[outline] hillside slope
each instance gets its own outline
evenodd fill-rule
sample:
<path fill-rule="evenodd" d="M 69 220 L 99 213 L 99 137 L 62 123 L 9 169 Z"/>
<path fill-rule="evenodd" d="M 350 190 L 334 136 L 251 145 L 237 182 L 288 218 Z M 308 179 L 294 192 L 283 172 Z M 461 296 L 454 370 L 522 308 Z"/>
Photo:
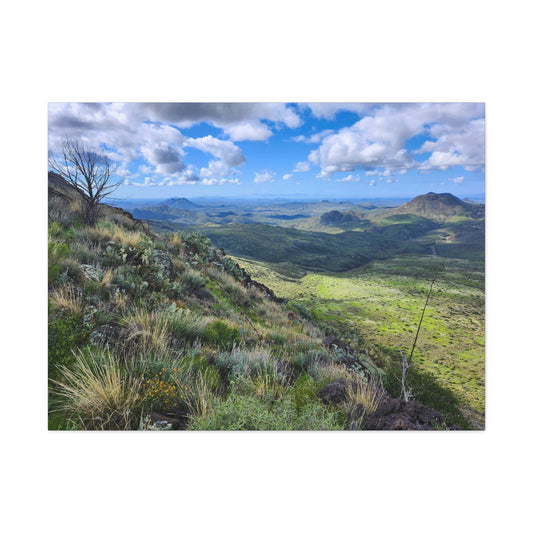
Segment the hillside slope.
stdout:
<path fill-rule="evenodd" d="M 415 402 L 396 401 L 381 387 L 380 371 L 366 353 L 323 331 L 305 307 L 280 303 L 268 288 L 253 281 L 221 248 L 213 247 L 208 238 L 196 232 L 159 235 L 125 212 L 108 206 L 95 226 L 85 226 L 79 216 L 76 195 L 64 194 L 63 185 L 54 178 L 49 182 L 48 267 L 50 413 L 48 426 L 53 429 L 239 429 L 259 430 L 428 429 L 447 427 L 442 415 Z"/>

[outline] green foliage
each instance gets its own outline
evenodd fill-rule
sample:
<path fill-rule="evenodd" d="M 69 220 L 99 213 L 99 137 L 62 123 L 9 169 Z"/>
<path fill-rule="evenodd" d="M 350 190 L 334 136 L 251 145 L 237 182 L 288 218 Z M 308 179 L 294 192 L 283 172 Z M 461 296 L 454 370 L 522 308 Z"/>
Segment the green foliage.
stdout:
<path fill-rule="evenodd" d="M 241 339 L 239 329 L 235 327 L 230 326 L 221 320 L 217 320 L 207 325 L 202 335 L 202 339 L 209 344 L 211 344 L 223 349 L 228 349 L 235 344 L 239 343 Z"/>
<path fill-rule="evenodd" d="M 57 365 L 64 365 L 69 366 L 74 360 L 72 351 L 82 346 L 87 343 L 90 329 L 81 316 L 65 315 L 54 312 L 53 306 L 49 303 L 48 340 L 48 369 L 49 377 L 53 377 L 57 375 Z"/>
<path fill-rule="evenodd" d="M 224 269 L 224 271 L 231 275 L 235 279 L 240 282 L 244 281 L 244 275 L 241 269 L 235 261 L 227 256 L 222 257 L 222 262 Z"/>
<path fill-rule="evenodd" d="M 203 336 L 207 323 L 206 319 L 192 312 L 188 309 L 178 309 L 168 314 L 168 327 L 173 337 L 185 344 L 190 344 Z"/>
<path fill-rule="evenodd" d="M 183 273 L 181 277 L 181 283 L 183 291 L 193 292 L 203 288 L 205 284 L 203 279 L 201 275 L 193 270 L 190 270 Z"/>
<path fill-rule="evenodd" d="M 264 401 L 252 395 L 231 394 L 225 399 L 218 399 L 207 416 L 193 419 L 188 429 L 201 430 L 275 430 L 282 431 L 305 430 L 344 430 L 344 416 L 334 408 L 328 408 L 318 401 L 311 401 L 297 408 L 295 401 L 289 396 L 274 402 Z"/>
<path fill-rule="evenodd" d="M 55 282 L 61 272 L 64 272 L 63 260 L 69 257 L 71 253 L 69 246 L 64 242 L 58 242 L 49 238 L 48 243 L 48 282 L 51 284 Z"/>
<path fill-rule="evenodd" d="M 202 233 L 194 232 L 190 232 L 184 239 L 186 253 L 197 261 L 203 264 L 212 256 L 211 251 L 212 245 L 210 239 Z"/>

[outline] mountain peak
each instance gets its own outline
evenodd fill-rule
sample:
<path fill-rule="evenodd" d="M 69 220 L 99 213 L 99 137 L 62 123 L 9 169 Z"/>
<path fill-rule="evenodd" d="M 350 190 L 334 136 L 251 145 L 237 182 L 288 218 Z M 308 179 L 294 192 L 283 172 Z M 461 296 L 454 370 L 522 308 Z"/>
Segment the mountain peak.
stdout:
<path fill-rule="evenodd" d="M 443 221 L 448 218 L 454 216 L 475 216 L 472 206 L 464 202 L 450 193 L 439 193 L 429 192 L 429 193 L 417 196 L 412 200 L 395 209 L 391 210 L 390 213 L 399 214 L 410 214 L 420 216 L 437 221 Z"/>

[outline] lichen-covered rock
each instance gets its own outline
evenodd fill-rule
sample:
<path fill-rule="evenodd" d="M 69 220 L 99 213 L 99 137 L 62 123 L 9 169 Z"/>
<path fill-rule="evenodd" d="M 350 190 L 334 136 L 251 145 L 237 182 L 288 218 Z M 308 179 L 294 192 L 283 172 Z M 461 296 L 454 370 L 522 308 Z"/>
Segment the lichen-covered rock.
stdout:
<path fill-rule="evenodd" d="M 139 430 L 157 431 L 166 430 L 175 430 L 183 428 L 183 422 L 182 420 L 166 416 L 158 413 L 152 412 L 147 415 L 140 420 Z"/>
<path fill-rule="evenodd" d="M 103 274 L 101 269 L 97 266 L 88 264 L 81 264 L 80 267 L 86 277 L 94 281 L 99 281 L 102 277 Z"/>

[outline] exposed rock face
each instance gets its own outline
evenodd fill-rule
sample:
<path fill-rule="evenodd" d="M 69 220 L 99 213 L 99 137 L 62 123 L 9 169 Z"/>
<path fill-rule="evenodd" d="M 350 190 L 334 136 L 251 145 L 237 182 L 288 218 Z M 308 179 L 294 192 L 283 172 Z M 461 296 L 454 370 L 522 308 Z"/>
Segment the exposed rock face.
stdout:
<path fill-rule="evenodd" d="M 365 426 L 365 430 L 426 430 L 445 429 L 454 430 L 461 429 L 456 426 L 446 424 L 442 415 L 435 410 L 415 401 L 406 402 L 386 396 L 381 401 L 377 409 L 367 420 Z"/>

